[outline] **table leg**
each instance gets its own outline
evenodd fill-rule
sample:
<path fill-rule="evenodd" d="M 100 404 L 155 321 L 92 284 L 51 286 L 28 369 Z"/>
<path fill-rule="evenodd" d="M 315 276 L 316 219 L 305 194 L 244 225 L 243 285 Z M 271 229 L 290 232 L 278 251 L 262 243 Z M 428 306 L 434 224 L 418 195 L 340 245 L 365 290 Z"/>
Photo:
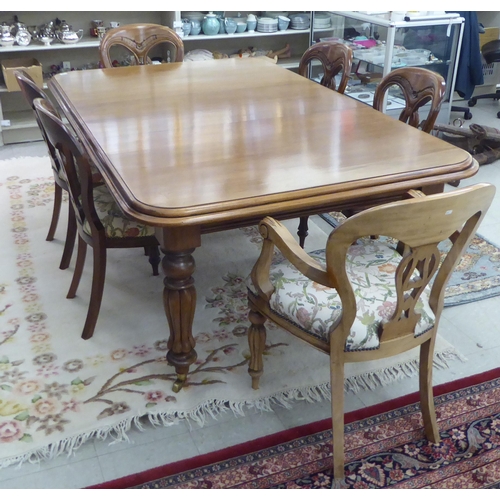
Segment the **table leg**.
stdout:
<path fill-rule="evenodd" d="M 169 325 L 170 333 L 168 344 L 167 361 L 176 368 L 177 379 L 173 385 L 173 392 L 179 392 L 186 381 L 190 366 L 196 361 L 195 341 L 192 335 L 192 327 L 196 305 L 196 291 L 192 275 L 195 269 L 195 262 L 192 254 L 197 246 L 201 245 L 200 233 L 187 228 L 185 232 L 180 230 L 163 229 L 160 241 L 160 246 L 163 253 L 162 267 L 165 274 L 163 298 L 165 311 Z M 186 249 L 180 249 L 185 245 L 192 245 Z"/>

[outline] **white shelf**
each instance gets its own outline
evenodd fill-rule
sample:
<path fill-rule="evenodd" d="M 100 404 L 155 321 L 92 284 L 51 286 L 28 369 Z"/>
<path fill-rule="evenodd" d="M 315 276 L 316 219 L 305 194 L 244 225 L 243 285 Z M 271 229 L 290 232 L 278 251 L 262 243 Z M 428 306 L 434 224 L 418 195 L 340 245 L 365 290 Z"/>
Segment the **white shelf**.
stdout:
<path fill-rule="evenodd" d="M 65 49 L 90 48 L 99 47 L 100 41 L 99 39 L 88 37 L 83 37 L 79 42 L 68 44 L 63 43 L 55 40 L 48 46 L 36 41 L 32 41 L 28 46 L 23 46 L 15 45 L 8 47 L 0 47 L 0 53 L 11 53 L 33 51 L 41 51 Z"/>
<path fill-rule="evenodd" d="M 279 31 L 272 33 L 267 33 L 255 31 L 251 32 L 246 31 L 242 33 L 227 34 L 227 33 L 212 35 L 211 36 L 202 34 L 198 35 L 189 35 L 183 38 L 183 42 L 196 41 L 202 40 L 223 39 L 247 38 L 250 37 L 262 37 L 289 35 L 295 35 L 307 33 L 311 31 L 308 29 L 302 30 L 288 29 L 287 30 Z"/>
<path fill-rule="evenodd" d="M 278 59 L 278 60 L 277 64 L 282 67 L 288 69 L 294 69 L 299 67 L 300 59 L 300 57 L 296 58 L 291 57 L 293 58 Z"/>
<path fill-rule="evenodd" d="M 6 131 L 30 128 L 38 128 L 38 126 L 32 110 L 15 111 L 5 112 L 3 119 L 6 120 L 10 120 L 11 124 L 10 126 L 2 126 L 2 130 Z"/>

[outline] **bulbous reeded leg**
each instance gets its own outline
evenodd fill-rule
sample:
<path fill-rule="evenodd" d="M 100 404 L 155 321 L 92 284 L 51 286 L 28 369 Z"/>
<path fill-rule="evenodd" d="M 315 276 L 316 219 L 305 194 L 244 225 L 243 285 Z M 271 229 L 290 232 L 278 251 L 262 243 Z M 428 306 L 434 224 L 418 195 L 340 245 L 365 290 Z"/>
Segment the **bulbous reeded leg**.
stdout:
<path fill-rule="evenodd" d="M 192 275 L 195 269 L 195 263 L 192 255 L 194 248 L 189 250 L 176 252 L 166 251 L 161 264 L 165 274 L 163 298 L 165 311 L 170 329 L 170 334 L 168 345 L 167 361 L 176 368 L 177 379 L 173 385 L 173 392 L 179 392 L 186 381 L 190 365 L 196 361 L 198 355 L 194 349 L 195 343 L 192 334 L 192 327 L 196 303 L 196 292 Z"/>
<path fill-rule="evenodd" d="M 266 329 L 264 325 L 266 318 L 250 305 L 251 309 L 249 313 L 249 319 L 251 324 L 248 330 L 248 340 L 250 351 L 250 358 L 248 372 L 252 379 L 252 388 L 255 390 L 259 389 L 259 381 L 263 371 L 263 353 L 265 348 L 266 336 Z"/>

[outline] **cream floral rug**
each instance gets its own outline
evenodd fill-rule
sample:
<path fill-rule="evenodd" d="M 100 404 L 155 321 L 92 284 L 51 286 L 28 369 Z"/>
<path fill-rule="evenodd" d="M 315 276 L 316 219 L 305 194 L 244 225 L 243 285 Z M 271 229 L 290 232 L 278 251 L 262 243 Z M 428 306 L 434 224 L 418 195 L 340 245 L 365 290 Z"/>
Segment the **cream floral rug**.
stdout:
<path fill-rule="evenodd" d="M 45 156 L 0 161 L 0 234 L 2 243 L 0 250 L 0 466 L 54 457 L 61 453 L 71 453 L 89 438 L 126 439 L 127 430 L 134 424 L 140 427 L 140 417 L 148 414 L 151 425 L 173 425 L 180 419 L 189 418 L 201 424 L 224 410 L 243 413 L 248 406 L 268 410 L 273 403 L 289 406 L 296 399 L 318 400 L 329 397 L 329 375 L 328 358 L 270 324 L 264 374 L 259 391 L 253 391 L 247 371 L 248 347 L 246 338 L 247 318 L 246 291 L 243 281 L 258 256 L 260 237 L 255 228 L 238 229 L 205 236 L 202 247 L 195 252 L 198 301 L 193 330 L 197 344 L 198 360 L 193 366 L 186 387 L 176 395 L 171 389 L 175 371 L 165 361 L 168 332 L 162 304 L 162 277 L 154 277 L 142 249 L 112 249 L 108 251 L 108 265 L 102 306 L 94 337 L 86 342 L 80 338 L 90 295 L 92 256 L 90 252 L 77 297 L 71 300 L 65 298 L 72 276 L 73 266 L 64 271 L 58 270 L 65 232 L 66 202 L 54 242 L 45 242 L 53 201 L 53 184 L 49 160 Z M 388 360 L 348 365 L 346 389 L 356 391 L 388 383 L 416 373 L 418 351 Z M 442 368 L 461 357 L 448 343 L 438 338 L 435 366 Z M 308 251 L 324 246 L 327 235 L 312 223 L 306 244 Z M 297 221 L 288 221 L 289 227 L 296 232 Z"/>

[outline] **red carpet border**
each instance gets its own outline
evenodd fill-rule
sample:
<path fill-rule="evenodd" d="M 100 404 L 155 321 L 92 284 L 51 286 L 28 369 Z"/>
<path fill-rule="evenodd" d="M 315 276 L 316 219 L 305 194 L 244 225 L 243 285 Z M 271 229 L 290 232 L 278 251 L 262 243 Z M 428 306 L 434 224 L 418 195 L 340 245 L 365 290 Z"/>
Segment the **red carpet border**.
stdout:
<path fill-rule="evenodd" d="M 424 437 L 417 393 L 345 414 L 346 445 L 346 488 L 364 488 L 500 488 L 500 368 L 487 372 L 436 387 L 434 393 L 441 438 L 440 444 L 429 443 Z M 326 419 L 205 455 L 150 470 L 96 486 L 93 488 L 126 488 L 159 489 L 167 488 L 200 489 L 233 488 L 318 489 L 331 487 L 331 439 L 330 420 Z"/>

